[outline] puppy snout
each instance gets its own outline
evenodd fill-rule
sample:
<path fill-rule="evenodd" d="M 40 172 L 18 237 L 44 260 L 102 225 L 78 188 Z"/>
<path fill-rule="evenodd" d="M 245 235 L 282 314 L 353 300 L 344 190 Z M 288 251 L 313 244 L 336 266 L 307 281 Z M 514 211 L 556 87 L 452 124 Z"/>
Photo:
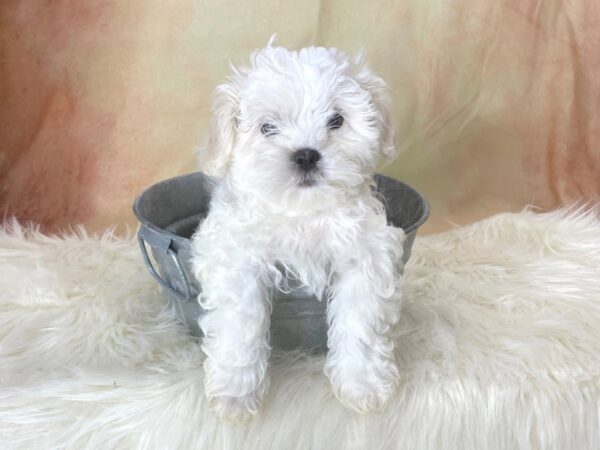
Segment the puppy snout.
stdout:
<path fill-rule="evenodd" d="M 321 154 L 316 150 L 312 148 L 301 148 L 295 152 L 292 156 L 292 162 L 298 166 L 302 170 L 307 172 L 312 170 L 316 168 L 317 164 L 321 157 Z"/>

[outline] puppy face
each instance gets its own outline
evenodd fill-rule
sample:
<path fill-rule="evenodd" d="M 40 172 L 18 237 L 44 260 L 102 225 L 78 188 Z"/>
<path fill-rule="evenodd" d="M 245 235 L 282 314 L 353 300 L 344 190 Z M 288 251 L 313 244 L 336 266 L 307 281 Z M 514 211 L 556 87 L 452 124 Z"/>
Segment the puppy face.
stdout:
<path fill-rule="evenodd" d="M 338 50 L 312 47 L 293 52 L 283 48 L 270 46 L 252 55 L 250 66 L 235 70 L 228 82 L 218 87 L 215 94 L 215 105 L 209 145 L 200 154 L 201 170 L 218 177 L 226 177 L 240 188 L 272 203 L 278 203 L 288 208 L 296 206 L 305 208 L 309 205 L 330 205 L 332 198 L 350 194 L 364 185 L 373 173 L 380 158 L 393 156 L 393 134 L 389 119 L 386 88 L 383 81 L 369 71 L 359 59 L 351 60 Z"/>

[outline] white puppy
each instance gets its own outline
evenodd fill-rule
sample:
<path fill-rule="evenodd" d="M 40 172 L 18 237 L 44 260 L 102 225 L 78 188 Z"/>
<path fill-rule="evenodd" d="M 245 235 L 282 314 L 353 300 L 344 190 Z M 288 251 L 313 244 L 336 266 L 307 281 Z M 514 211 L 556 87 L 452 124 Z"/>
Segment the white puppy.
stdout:
<path fill-rule="evenodd" d="M 384 207 L 373 194 L 373 175 L 378 161 L 394 155 L 393 130 L 388 117 L 386 84 L 363 64 L 360 57 L 351 59 L 338 50 L 310 47 L 297 52 L 270 45 L 252 55 L 249 67 L 235 69 L 227 82 L 216 89 L 209 145 L 199 152 L 201 171 L 218 178 L 208 216 L 193 238 L 193 269 L 203 288 L 199 301 L 208 312 L 199 320 L 204 336 L 206 394 L 215 413 L 227 419 L 243 420 L 258 412 L 269 383 L 268 374 L 270 302 L 268 290 L 282 282 L 282 276 L 276 265 L 284 266 L 328 305 L 328 352 L 325 371 L 339 400 L 356 411 L 366 412 L 382 408 L 393 393 L 398 376 L 390 330 L 400 317 L 400 269 L 404 232 L 387 225 Z"/>

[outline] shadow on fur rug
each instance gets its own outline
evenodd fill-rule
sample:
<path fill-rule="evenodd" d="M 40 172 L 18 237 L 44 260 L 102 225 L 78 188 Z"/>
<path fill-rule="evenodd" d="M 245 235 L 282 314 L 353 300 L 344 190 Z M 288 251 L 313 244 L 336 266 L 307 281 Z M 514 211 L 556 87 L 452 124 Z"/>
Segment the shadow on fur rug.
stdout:
<path fill-rule="evenodd" d="M 323 360 L 295 354 L 273 355 L 272 385 L 261 415 L 246 427 L 221 424 L 207 410 L 202 390 L 202 356 L 199 346 L 169 316 L 165 300 L 144 267 L 136 242 L 110 236 L 92 237 L 82 231 L 64 238 L 48 237 L 13 224 L 0 231 L 0 435 L 1 448 L 236 449 L 564 449 L 600 449 L 600 222 L 596 211 L 570 210 L 541 214 L 530 212 L 498 215 L 468 227 L 416 240 L 413 257 L 407 266 L 403 315 L 397 334 L 397 352 L 402 381 L 394 401 L 382 415 L 359 416 L 341 406 L 333 396 L 322 372 Z"/>

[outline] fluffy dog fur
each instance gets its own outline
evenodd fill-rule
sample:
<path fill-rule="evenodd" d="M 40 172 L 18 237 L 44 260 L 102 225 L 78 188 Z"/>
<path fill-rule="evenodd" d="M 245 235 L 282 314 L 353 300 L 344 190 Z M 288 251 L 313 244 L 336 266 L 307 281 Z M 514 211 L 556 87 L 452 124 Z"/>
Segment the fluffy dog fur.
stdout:
<path fill-rule="evenodd" d="M 329 349 L 325 369 L 337 397 L 347 406 L 361 413 L 381 409 L 393 393 L 398 376 L 390 330 L 398 321 L 400 312 L 400 262 L 404 232 L 387 225 L 384 208 L 372 191 L 372 176 L 379 161 L 394 155 L 393 133 L 389 118 L 385 83 L 365 66 L 360 57 L 351 59 L 337 49 L 310 47 L 297 52 L 269 45 L 251 56 L 250 66 L 234 70 L 229 80 L 217 88 L 209 144 L 199 155 L 201 170 L 219 179 L 208 216 L 194 236 L 194 271 L 204 289 L 198 301 L 208 311 L 199 321 L 205 336 L 205 388 L 212 407 L 222 418 L 247 419 L 259 409 L 268 387 L 270 288 L 283 288 L 280 268 L 301 281 L 306 288 L 328 303 Z M 320 157 L 313 171 L 304 170 L 293 160 L 301 148 L 317 150 Z"/>

